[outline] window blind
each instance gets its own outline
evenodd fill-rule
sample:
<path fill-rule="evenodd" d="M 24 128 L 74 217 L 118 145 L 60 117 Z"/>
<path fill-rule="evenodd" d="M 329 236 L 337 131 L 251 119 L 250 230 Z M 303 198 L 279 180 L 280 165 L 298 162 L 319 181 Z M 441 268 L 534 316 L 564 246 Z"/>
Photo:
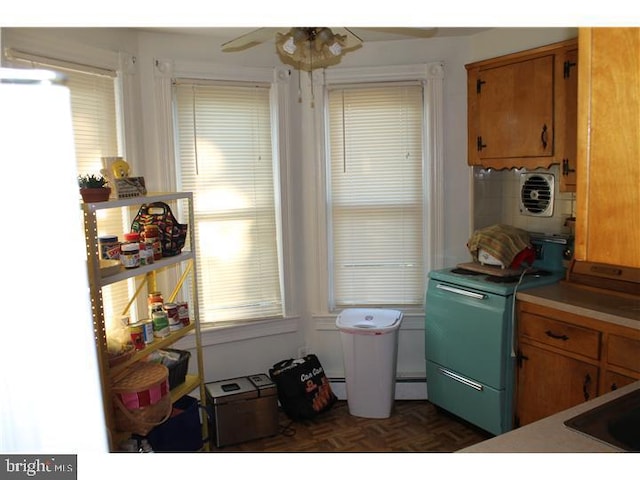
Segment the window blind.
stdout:
<path fill-rule="evenodd" d="M 279 256 L 276 188 L 272 136 L 270 90 L 263 86 L 200 84 L 178 82 L 174 85 L 175 119 L 178 140 L 177 150 L 179 189 L 194 193 L 195 236 L 197 245 L 199 308 L 202 322 L 253 320 L 283 315 Z"/>
<path fill-rule="evenodd" d="M 336 306 L 363 305 L 422 305 L 424 292 L 423 203 L 423 98 L 422 85 L 372 85 L 361 88 L 334 88 L 328 92 L 329 169 L 330 187 L 329 191 L 331 244 L 332 303 Z"/>
<path fill-rule="evenodd" d="M 63 73 L 67 78 L 66 85 L 69 89 L 70 93 L 76 160 L 78 174 L 99 174 L 102 167 L 101 156 L 117 156 L 119 152 L 116 89 L 116 72 L 11 50 L 12 61 L 34 68 L 52 69 Z M 103 306 L 108 328 L 113 321 L 120 318 L 133 290 L 133 286 L 122 281 L 103 288 Z M 121 213 L 117 209 L 98 210 L 98 235 L 118 235 L 122 241 L 122 233 L 130 230 Z M 131 313 L 135 319 L 135 308 Z"/>
<path fill-rule="evenodd" d="M 119 152 L 118 143 L 118 128 L 116 102 L 116 85 L 115 78 L 109 75 L 61 68 L 57 68 L 68 77 L 67 85 L 70 90 L 71 104 L 78 172 L 82 174 L 89 173 L 99 174 L 103 156 L 117 156 Z M 120 318 L 133 292 L 133 282 L 119 282 L 103 288 L 103 304 L 105 316 L 109 324 Z M 130 226 L 120 209 L 98 210 L 98 235 L 117 235 L 122 242 L 122 233 L 129 231 Z M 128 314 L 137 320 L 135 308 Z"/>

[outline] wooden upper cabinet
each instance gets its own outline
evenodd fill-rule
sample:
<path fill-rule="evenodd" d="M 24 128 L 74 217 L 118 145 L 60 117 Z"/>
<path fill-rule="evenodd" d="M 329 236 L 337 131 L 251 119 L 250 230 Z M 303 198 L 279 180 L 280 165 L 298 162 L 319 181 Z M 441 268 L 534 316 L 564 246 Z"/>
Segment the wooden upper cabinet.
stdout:
<path fill-rule="evenodd" d="M 564 159 L 566 176 L 575 174 L 577 81 L 577 41 L 576 39 L 466 65 L 468 76 L 468 165 L 497 168 L 547 168 L 553 164 L 562 164 Z M 575 185 L 575 180 L 569 180 L 565 185 Z"/>
<path fill-rule="evenodd" d="M 578 178 L 576 200 L 576 232 L 574 256 L 575 260 L 639 268 L 640 264 L 640 28 L 580 28 L 579 33 Z"/>
<path fill-rule="evenodd" d="M 528 157 L 550 157 L 553 152 L 553 56 L 541 57 L 480 71 L 476 79 L 477 125 L 476 147 L 477 157 L 483 162 L 495 159 L 504 159 Z"/>

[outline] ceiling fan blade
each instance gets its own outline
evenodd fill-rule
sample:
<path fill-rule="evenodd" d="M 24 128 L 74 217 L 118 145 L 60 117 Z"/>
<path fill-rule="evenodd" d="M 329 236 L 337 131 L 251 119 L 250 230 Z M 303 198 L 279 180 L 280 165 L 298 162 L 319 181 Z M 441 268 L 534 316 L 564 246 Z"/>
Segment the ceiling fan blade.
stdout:
<path fill-rule="evenodd" d="M 350 29 L 345 27 L 340 28 L 331 28 L 334 34 L 338 34 L 346 37 L 345 44 L 343 48 L 344 51 L 351 51 L 361 47 L 363 42 L 361 38 Z"/>
<path fill-rule="evenodd" d="M 436 34 L 438 28 L 434 27 L 387 27 L 359 27 L 363 30 L 375 31 L 375 32 L 406 36 L 420 38 L 430 38 Z"/>
<path fill-rule="evenodd" d="M 223 52 L 235 52 L 244 50 L 260 44 L 266 41 L 274 39 L 276 32 L 284 32 L 289 29 L 283 28 L 279 28 L 263 27 L 252 31 L 246 34 L 224 43 L 221 46 Z"/>

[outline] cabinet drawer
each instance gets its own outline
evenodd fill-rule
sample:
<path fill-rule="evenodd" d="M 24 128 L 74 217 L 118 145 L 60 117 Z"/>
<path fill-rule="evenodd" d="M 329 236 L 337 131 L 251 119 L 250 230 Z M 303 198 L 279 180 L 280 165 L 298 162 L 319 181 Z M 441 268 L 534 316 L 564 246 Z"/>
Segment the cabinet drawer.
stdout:
<path fill-rule="evenodd" d="M 623 367 L 632 370 L 636 372 L 640 372 L 640 340 L 637 340 L 612 334 L 608 336 L 607 349 L 607 360 L 608 364 Z"/>
<path fill-rule="evenodd" d="M 525 336 L 533 340 L 562 349 L 566 351 L 580 354 L 593 359 L 599 359 L 600 332 L 586 328 L 569 324 L 552 319 L 525 312 L 523 312 L 520 320 L 519 331 L 520 335 Z"/>

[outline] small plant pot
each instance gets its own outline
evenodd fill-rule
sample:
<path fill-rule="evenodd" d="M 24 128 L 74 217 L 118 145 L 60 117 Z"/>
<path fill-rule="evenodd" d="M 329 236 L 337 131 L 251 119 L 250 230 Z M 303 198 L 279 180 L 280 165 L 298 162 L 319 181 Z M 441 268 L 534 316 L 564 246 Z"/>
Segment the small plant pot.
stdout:
<path fill-rule="evenodd" d="M 111 192 L 111 188 L 105 187 L 101 187 L 99 188 L 80 188 L 80 193 L 84 202 L 87 203 L 96 203 L 106 201 L 108 200 Z"/>

